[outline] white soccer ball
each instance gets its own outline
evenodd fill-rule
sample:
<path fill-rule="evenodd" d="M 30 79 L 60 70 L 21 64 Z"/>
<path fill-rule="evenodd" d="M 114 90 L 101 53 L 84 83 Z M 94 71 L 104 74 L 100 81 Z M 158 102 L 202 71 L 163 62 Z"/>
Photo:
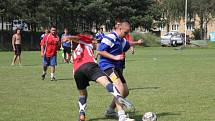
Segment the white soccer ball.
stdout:
<path fill-rule="evenodd" d="M 157 121 L 157 117 L 155 113 L 151 112 L 147 112 L 143 115 L 142 120 L 143 121 Z"/>

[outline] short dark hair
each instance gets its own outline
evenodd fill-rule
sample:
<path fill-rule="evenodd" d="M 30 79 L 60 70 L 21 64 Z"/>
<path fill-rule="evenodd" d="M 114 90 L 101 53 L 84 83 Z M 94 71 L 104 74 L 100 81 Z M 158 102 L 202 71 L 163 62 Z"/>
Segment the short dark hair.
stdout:
<path fill-rule="evenodd" d="M 17 27 L 15 31 L 17 32 L 19 29 L 21 32 L 21 28 Z"/>
<path fill-rule="evenodd" d="M 57 28 L 57 26 L 56 25 L 52 25 L 51 28 Z"/>

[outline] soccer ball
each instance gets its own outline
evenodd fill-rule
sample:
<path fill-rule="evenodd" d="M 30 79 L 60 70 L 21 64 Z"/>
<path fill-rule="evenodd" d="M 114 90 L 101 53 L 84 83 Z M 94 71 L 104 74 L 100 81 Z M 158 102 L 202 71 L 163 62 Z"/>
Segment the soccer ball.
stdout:
<path fill-rule="evenodd" d="M 143 121 L 157 121 L 157 117 L 155 113 L 151 112 L 147 112 L 143 115 L 142 120 Z"/>

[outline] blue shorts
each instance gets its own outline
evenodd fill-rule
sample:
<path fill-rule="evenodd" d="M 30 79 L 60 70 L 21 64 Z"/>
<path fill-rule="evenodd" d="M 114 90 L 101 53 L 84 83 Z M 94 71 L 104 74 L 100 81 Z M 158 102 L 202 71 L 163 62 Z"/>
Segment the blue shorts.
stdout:
<path fill-rule="evenodd" d="M 57 56 L 47 57 L 44 56 L 43 59 L 43 65 L 46 66 L 56 66 L 57 64 Z"/>

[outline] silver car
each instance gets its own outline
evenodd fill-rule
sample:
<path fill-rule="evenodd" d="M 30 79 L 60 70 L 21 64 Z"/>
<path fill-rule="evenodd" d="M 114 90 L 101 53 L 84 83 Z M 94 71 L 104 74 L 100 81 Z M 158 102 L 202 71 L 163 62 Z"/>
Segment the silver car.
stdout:
<path fill-rule="evenodd" d="M 164 46 L 175 46 L 184 44 L 185 40 L 185 34 L 184 33 L 172 32 L 173 33 L 168 32 L 168 33 L 161 37 L 161 45 Z M 188 36 L 187 39 L 188 41 Z"/>

